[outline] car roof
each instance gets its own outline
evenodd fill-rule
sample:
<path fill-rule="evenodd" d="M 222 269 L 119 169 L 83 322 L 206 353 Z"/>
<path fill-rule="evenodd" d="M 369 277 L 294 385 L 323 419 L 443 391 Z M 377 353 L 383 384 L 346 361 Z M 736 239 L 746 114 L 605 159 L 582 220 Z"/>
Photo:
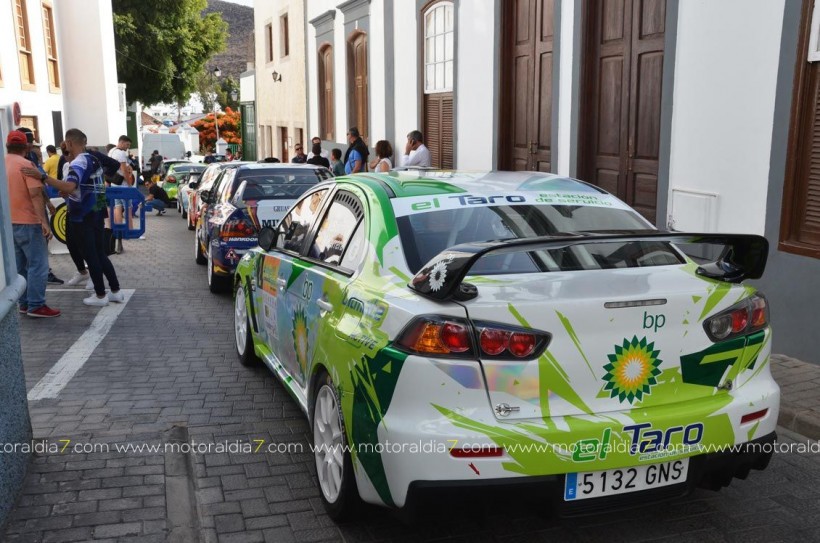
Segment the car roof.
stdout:
<path fill-rule="evenodd" d="M 496 195 L 500 192 L 524 192 L 528 191 L 549 192 L 583 192 L 608 195 L 606 191 L 583 181 L 550 173 L 526 171 L 519 172 L 497 171 L 468 172 L 462 171 L 428 170 L 399 170 L 382 173 L 357 174 L 346 178 L 351 180 L 374 181 L 391 191 L 395 198 L 444 194 L 467 193 L 478 195 Z"/>
<path fill-rule="evenodd" d="M 267 163 L 249 162 L 242 164 L 242 169 L 245 170 L 291 169 L 299 169 L 316 170 L 321 169 L 326 170 L 325 166 L 318 166 L 310 164 L 290 163 Z"/>

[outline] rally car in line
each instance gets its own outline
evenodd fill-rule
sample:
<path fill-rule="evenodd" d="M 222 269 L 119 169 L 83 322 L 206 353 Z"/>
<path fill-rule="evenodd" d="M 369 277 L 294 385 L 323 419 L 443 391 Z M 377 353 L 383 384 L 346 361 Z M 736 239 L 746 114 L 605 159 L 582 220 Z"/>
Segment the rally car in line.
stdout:
<path fill-rule="evenodd" d="M 195 230 L 200 215 L 207 206 L 212 189 L 222 172 L 228 169 L 238 167 L 247 162 L 221 162 L 209 164 L 198 180 L 195 190 L 190 191 L 188 195 L 188 214 L 187 221 L 189 230 Z"/>
<path fill-rule="evenodd" d="M 432 487 L 538 483 L 552 496 L 552 506 L 567 515 L 684 495 L 698 485 L 716 490 L 769 464 L 781 394 L 769 370 L 771 335 L 766 298 L 741 281 L 762 276 L 769 246 L 762 236 L 661 233 L 621 201 L 597 187 L 575 180 L 537 172 L 394 172 L 341 177 L 309 189 L 275 228 L 263 228 L 257 246 L 244 255 L 235 273 L 235 342 L 242 364 L 261 360 L 282 382 L 311 421 L 320 494 L 329 513 L 336 520 L 352 513 L 358 500 L 398 508 L 409 507 Z M 696 243 L 724 248 L 714 262 L 696 263 L 680 249 Z"/>
<path fill-rule="evenodd" d="M 224 169 L 214 183 L 205 200 L 207 204 L 201 212 L 197 223 L 195 239 L 195 258 L 197 263 L 208 265 L 208 286 L 212 292 L 220 292 L 230 285 L 230 278 L 243 254 L 249 249 L 257 245 L 257 232 L 263 227 L 275 227 L 296 199 L 315 184 L 332 177 L 332 173 L 325 167 L 305 165 L 254 163 Z"/>

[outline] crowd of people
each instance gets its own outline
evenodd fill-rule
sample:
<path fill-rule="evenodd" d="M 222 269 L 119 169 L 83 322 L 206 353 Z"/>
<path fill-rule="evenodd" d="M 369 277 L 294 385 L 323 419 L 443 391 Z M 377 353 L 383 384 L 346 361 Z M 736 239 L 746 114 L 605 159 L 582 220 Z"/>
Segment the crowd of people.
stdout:
<path fill-rule="evenodd" d="M 53 237 L 47 211 L 53 214 L 55 210 L 50 198 L 59 197 L 65 198 L 67 211 L 66 244 L 77 271 L 67 284 L 76 285 L 86 284 L 86 288 L 95 292 L 83 300 L 83 304 L 99 307 L 124 301 L 115 269 L 108 256 L 105 233 L 105 220 L 110 220 L 105 192 L 106 185 L 133 185 L 135 181 L 131 158 L 128 153 L 132 141 L 126 136 L 121 136 L 116 145 L 111 145 L 108 154 L 88 148 L 86 135 L 78 129 L 70 129 L 65 134 L 59 155 L 55 146 L 47 146 L 48 157 L 44 162 L 30 130 L 18 129 L 7 134 L 5 163 L 10 201 L 11 219 L 17 272 L 27 280 L 26 289 L 18 300 L 18 312 L 37 318 L 59 317 L 61 311 L 46 305 L 46 287 L 48 283 L 61 284 L 65 282 L 54 276 L 49 267 L 48 243 Z M 124 214 L 124 202 L 115 202 L 114 213 Z"/>
<path fill-rule="evenodd" d="M 380 172 L 388 172 L 396 167 L 411 168 L 431 168 L 431 155 L 429 150 L 424 144 L 423 134 L 417 130 L 413 130 L 408 134 L 404 153 L 401 159 L 401 164 L 394 164 L 393 147 L 388 140 L 377 140 L 375 147 L 375 156 L 369 160 L 370 152 L 357 127 L 352 127 L 347 131 L 348 147 L 343 158 L 341 149 L 333 148 L 329 153 L 322 148 L 320 137 L 313 137 L 311 141 L 311 152 L 305 155 L 302 143 L 295 143 L 294 148 L 295 154 L 291 161 L 293 163 L 303 163 L 326 167 L 332 171 L 335 176 L 351 174 L 369 171 Z M 266 158 L 264 162 L 279 162 L 277 158 Z"/>

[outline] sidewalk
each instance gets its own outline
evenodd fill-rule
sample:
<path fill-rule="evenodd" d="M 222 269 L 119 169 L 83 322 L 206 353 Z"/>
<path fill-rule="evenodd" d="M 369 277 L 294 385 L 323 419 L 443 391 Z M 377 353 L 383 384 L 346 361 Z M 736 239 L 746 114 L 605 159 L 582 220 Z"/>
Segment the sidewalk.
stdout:
<path fill-rule="evenodd" d="M 820 366 L 808 363 L 782 355 L 771 355 L 771 365 L 773 376 L 781 388 L 781 407 L 779 419 L 779 425 L 807 437 L 820 440 Z"/>

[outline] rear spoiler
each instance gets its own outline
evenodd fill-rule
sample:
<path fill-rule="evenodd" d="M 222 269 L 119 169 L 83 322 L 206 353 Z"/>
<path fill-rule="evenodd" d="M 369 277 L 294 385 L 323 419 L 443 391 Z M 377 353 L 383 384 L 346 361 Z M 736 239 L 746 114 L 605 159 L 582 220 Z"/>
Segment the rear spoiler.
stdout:
<path fill-rule="evenodd" d="M 454 297 L 461 300 L 474 298 L 477 294 L 476 286 L 463 283 L 464 278 L 479 259 L 489 254 L 495 255 L 538 250 L 553 250 L 578 245 L 624 242 L 661 242 L 689 244 L 725 245 L 724 250 L 716 261 L 698 266 L 696 274 L 709 278 L 734 283 L 749 279 L 759 279 L 764 272 L 768 255 L 768 242 L 762 235 L 678 233 L 660 231 L 628 234 L 563 234 L 556 236 L 521 238 L 462 244 L 444 250 L 431 260 L 419 271 L 408 285 L 411 289 L 428 298 L 438 301 L 444 301 Z"/>

